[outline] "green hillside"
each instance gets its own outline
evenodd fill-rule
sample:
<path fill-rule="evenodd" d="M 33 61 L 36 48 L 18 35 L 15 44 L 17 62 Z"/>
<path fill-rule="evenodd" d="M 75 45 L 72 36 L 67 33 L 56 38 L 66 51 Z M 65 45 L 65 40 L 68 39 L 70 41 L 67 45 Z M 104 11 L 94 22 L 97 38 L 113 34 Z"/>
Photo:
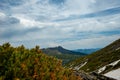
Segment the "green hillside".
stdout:
<path fill-rule="evenodd" d="M 111 66 L 107 64 L 109 64 L 115 61 L 120 60 L 120 43 L 120 39 L 117 40 L 104 48 L 96 52 L 91 54 L 84 57 L 82 57 L 78 59 L 77 59 L 74 61 L 66 65 L 66 66 L 74 68 L 76 67 L 80 70 L 83 70 L 87 72 L 97 71 L 97 70 L 106 65 L 107 65 L 105 72 L 104 70 L 102 73 L 105 73 L 111 70 L 118 68 L 120 68 L 120 61 L 115 66 Z M 83 67 L 80 67 L 81 66 Z"/>
<path fill-rule="evenodd" d="M 62 63 L 63 65 L 68 63 L 69 62 L 74 60 L 82 56 L 85 56 L 86 54 L 80 52 L 76 52 L 69 50 L 62 48 L 64 47 L 59 46 L 58 47 L 48 48 L 41 49 L 44 53 L 50 56 L 52 56 L 62 60 L 64 62 Z"/>
<path fill-rule="evenodd" d="M 73 71 L 62 67 L 61 62 L 62 64 L 62 61 L 57 59 L 53 57 L 50 57 L 42 53 L 42 52 L 39 48 L 39 46 L 34 47 L 36 48 L 30 49 L 26 49 L 23 45 L 18 47 L 13 47 L 8 43 L 4 43 L 6 44 L 0 45 L 0 80 L 81 80 L 81 78 L 80 77 L 73 74 Z"/>

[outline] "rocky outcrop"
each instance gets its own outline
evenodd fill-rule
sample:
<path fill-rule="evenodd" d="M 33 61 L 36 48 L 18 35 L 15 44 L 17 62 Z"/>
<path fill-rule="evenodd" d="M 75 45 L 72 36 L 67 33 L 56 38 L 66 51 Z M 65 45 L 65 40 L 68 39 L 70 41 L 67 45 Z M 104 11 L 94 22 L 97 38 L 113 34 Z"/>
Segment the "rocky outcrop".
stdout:
<path fill-rule="evenodd" d="M 74 74 L 78 76 L 81 76 L 83 80 L 117 80 L 109 77 L 107 77 L 106 76 L 96 73 L 97 72 L 86 73 L 82 71 L 77 72 L 79 71 L 75 71 Z"/>
<path fill-rule="evenodd" d="M 105 76 L 97 73 L 95 72 L 91 72 L 90 75 L 92 76 L 97 80 L 117 80 L 109 77 L 107 77 Z"/>

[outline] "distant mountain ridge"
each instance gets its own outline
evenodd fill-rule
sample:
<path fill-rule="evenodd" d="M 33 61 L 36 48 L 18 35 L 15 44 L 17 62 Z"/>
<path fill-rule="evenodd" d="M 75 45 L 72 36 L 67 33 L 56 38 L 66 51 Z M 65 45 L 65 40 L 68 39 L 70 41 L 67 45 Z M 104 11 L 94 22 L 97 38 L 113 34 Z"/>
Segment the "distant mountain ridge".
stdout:
<path fill-rule="evenodd" d="M 85 54 L 90 54 L 97 51 L 101 49 L 102 48 L 92 48 L 88 49 L 77 49 L 72 51 L 78 52 L 87 53 Z"/>
<path fill-rule="evenodd" d="M 59 46 L 57 47 L 48 48 L 44 48 L 41 50 L 45 53 L 50 53 L 54 54 L 52 53 L 57 54 L 67 54 L 80 55 L 86 55 L 84 53 L 80 52 L 78 52 L 70 50 L 64 49 L 63 47 Z"/>
<path fill-rule="evenodd" d="M 65 49 L 63 47 L 59 46 L 58 47 L 46 48 L 40 50 L 44 51 L 42 52 L 50 56 L 52 56 L 62 60 L 63 61 L 63 65 L 69 62 L 78 58 L 82 56 L 85 56 L 86 54 L 79 52 L 77 52 Z"/>

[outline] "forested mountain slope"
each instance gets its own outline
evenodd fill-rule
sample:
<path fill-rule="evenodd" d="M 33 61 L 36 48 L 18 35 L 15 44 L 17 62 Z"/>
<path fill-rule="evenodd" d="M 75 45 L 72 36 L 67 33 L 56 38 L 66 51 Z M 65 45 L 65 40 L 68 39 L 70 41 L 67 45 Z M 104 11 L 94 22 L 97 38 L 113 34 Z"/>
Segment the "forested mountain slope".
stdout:
<path fill-rule="evenodd" d="M 100 73 L 105 73 L 115 69 L 120 68 L 120 39 L 119 39 L 115 41 L 109 45 L 102 49 L 96 52 L 91 54 L 84 57 L 79 58 L 72 62 L 67 65 L 65 65 L 76 70 L 83 70 L 87 72 L 91 72 L 94 71 Z"/>

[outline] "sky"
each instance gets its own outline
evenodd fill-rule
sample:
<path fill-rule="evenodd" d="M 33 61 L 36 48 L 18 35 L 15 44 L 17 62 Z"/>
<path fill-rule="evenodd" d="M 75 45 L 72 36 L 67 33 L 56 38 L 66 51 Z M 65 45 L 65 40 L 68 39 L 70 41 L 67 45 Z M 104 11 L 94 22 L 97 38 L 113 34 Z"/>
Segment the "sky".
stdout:
<path fill-rule="evenodd" d="M 62 46 L 67 49 L 96 48 L 101 48 L 120 38 L 120 0 L 0 0 L 0 44 L 2 44 L 6 42 L 10 42 L 13 46 L 25 45 L 27 48 L 31 48 L 39 44 L 41 48 L 53 47 L 58 46 Z"/>

